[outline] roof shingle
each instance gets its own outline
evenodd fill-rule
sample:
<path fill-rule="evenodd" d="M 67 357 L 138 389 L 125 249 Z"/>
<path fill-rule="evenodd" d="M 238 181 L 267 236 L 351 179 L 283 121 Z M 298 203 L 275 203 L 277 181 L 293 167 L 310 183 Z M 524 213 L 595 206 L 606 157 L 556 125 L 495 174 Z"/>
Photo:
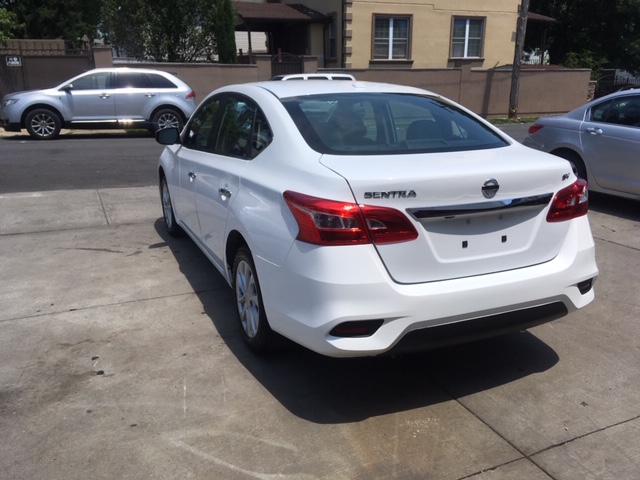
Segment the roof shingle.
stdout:
<path fill-rule="evenodd" d="M 322 20 L 326 18 L 326 16 L 316 11 L 299 4 L 292 5 L 286 4 L 272 3 L 235 2 L 236 10 L 239 16 L 244 22 L 257 21 L 273 21 L 271 22 L 280 21 L 284 22 L 297 21 L 306 22 Z"/>

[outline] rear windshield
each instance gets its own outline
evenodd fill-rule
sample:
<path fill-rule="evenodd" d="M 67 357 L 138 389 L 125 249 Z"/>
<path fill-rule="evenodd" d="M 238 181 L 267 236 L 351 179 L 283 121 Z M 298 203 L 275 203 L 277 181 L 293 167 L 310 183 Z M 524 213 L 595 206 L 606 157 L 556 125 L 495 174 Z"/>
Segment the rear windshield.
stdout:
<path fill-rule="evenodd" d="M 409 94 L 375 93 L 345 93 L 341 94 L 322 94 L 287 98 L 282 101 L 307 143 L 317 152 L 333 154 L 355 154 L 370 155 L 396 153 L 446 152 L 498 148 L 509 144 L 488 127 L 457 107 L 433 97 Z"/>

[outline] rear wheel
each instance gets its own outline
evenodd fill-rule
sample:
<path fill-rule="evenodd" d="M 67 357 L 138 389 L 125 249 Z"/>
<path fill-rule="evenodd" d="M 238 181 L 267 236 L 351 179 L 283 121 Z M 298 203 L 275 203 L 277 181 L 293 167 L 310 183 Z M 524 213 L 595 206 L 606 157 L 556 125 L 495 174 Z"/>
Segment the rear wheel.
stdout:
<path fill-rule="evenodd" d="M 172 127 L 176 128 L 181 131 L 184 124 L 182 117 L 176 110 L 169 108 L 159 110 L 153 117 L 152 122 L 152 133 L 155 133 L 155 131 L 166 128 Z"/>
<path fill-rule="evenodd" d="M 233 281 L 239 319 L 243 338 L 251 350 L 259 353 L 263 353 L 275 350 L 279 345 L 279 336 L 272 331 L 268 323 L 264 309 L 259 283 L 251 253 L 246 247 L 241 247 L 236 254 L 233 267 Z"/>
<path fill-rule="evenodd" d="M 50 109 L 39 108 L 29 112 L 25 120 L 25 127 L 32 138 L 40 140 L 49 140 L 57 138 L 61 130 L 61 121 L 58 115 Z"/>
<path fill-rule="evenodd" d="M 160 190 L 163 214 L 165 225 L 168 233 L 173 236 L 179 236 L 183 232 L 180 226 L 176 223 L 174 211 L 171 198 L 168 187 L 166 177 L 162 177 Z"/>
<path fill-rule="evenodd" d="M 583 161 L 581 157 L 576 153 L 572 151 L 568 150 L 561 150 L 553 153 L 558 156 L 570 162 L 573 173 L 578 177 L 587 180 L 587 174 L 585 166 Z"/>

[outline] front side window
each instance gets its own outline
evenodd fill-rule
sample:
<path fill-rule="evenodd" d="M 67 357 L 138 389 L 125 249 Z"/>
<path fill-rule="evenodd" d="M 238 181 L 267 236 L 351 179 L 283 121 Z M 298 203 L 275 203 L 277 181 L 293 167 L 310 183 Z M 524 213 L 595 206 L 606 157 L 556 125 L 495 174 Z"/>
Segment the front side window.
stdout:
<path fill-rule="evenodd" d="M 107 72 L 100 72 L 94 73 L 75 79 L 70 85 L 72 85 L 74 90 L 102 90 L 111 88 L 111 73 Z"/>
<path fill-rule="evenodd" d="M 222 114 L 216 140 L 215 151 L 218 154 L 243 159 L 252 159 L 264 150 L 271 142 L 272 134 L 266 118 L 256 104 L 244 97 L 228 96 Z"/>
<path fill-rule="evenodd" d="M 407 16 L 386 16 L 374 15 L 374 22 L 373 49 L 373 60 L 381 60 L 410 59 L 410 35 L 411 17 Z"/>
<path fill-rule="evenodd" d="M 282 101 L 309 146 L 320 153 L 336 154 L 377 155 L 449 152 L 505 147 L 508 143 L 481 121 L 456 106 L 434 97 L 411 94 L 379 93 L 346 93 L 342 94 L 327 94 L 288 98 Z"/>
<path fill-rule="evenodd" d="M 610 100 L 592 107 L 591 112 L 591 121 L 598 122 L 609 123 L 636 127 L 640 127 L 640 96 L 625 96 Z"/>
<path fill-rule="evenodd" d="M 467 18 L 453 17 L 451 48 L 451 57 L 458 58 L 482 58 L 483 50 L 484 28 L 485 18 Z"/>
<path fill-rule="evenodd" d="M 213 130 L 217 118 L 217 114 L 221 103 L 221 97 L 215 97 L 202 104 L 192 117 L 186 128 L 183 141 L 182 142 L 185 147 L 197 150 L 212 152 L 213 150 L 213 143 L 214 139 Z"/>

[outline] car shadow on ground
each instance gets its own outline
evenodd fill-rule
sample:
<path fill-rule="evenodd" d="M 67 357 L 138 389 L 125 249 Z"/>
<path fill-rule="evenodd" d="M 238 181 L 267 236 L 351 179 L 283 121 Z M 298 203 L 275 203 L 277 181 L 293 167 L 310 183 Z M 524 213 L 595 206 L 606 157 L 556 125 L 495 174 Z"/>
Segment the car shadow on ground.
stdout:
<path fill-rule="evenodd" d="M 186 236 L 175 238 L 167 234 L 161 218 L 155 224 L 158 234 L 174 254 L 182 273 L 189 282 L 226 346 L 246 369 L 291 413 L 306 420 L 320 424 L 331 424 L 357 422 L 372 417 L 419 408 L 455 399 L 503 385 L 552 368 L 560 360 L 555 351 L 529 332 L 521 332 L 479 342 L 419 353 L 360 358 L 329 358 L 290 343 L 281 351 L 268 355 L 257 355 L 248 350 L 241 337 L 234 296 L 222 277 L 195 244 Z"/>
<path fill-rule="evenodd" d="M 589 192 L 589 209 L 601 213 L 633 221 L 640 221 L 640 201 L 636 200 L 619 197 L 601 193 Z"/>

